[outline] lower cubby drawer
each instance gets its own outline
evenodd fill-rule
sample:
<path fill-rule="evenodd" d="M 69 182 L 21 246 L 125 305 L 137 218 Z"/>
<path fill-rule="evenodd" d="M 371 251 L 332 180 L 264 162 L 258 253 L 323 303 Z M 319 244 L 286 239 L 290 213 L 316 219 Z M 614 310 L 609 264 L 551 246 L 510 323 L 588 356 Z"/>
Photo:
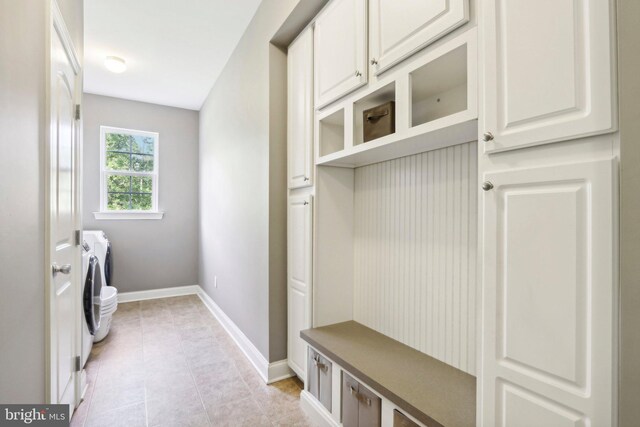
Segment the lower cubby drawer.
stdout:
<path fill-rule="evenodd" d="M 381 399 L 352 377 L 343 371 L 342 376 L 342 395 L 341 399 L 342 405 L 342 423 L 344 427 L 381 427 Z"/>
<path fill-rule="evenodd" d="M 399 411 L 394 409 L 393 414 L 393 427 L 420 427 L 420 426 L 408 417 Z"/>
<path fill-rule="evenodd" d="M 330 413 L 332 409 L 332 363 L 318 352 L 309 347 L 308 358 L 308 374 L 307 389 Z"/>

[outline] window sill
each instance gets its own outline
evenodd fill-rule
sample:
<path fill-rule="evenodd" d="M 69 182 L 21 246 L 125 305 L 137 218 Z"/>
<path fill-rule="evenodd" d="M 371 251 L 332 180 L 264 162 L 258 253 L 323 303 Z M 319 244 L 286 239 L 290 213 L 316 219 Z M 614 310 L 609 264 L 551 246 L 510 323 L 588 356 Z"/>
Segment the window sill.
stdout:
<path fill-rule="evenodd" d="M 163 218 L 164 212 L 160 211 L 109 211 L 105 212 L 95 212 L 93 213 L 96 220 L 159 220 Z"/>

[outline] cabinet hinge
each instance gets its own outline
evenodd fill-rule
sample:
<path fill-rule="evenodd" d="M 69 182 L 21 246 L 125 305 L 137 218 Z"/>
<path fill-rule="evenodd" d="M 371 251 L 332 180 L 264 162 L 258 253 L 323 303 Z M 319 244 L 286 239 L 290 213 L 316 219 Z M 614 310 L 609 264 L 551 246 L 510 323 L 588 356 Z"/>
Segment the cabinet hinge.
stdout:
<path fill-rule="evenodd" d="M 81 108 L 80 104 L 76 104 L 75 107 L 75 120 L 80 120 L 81 114 L 80 112 Z"/>
<path fill-rule="evenodd" d="M 75 230 L 74 237 L 75 241 L 75 245 L 78 246 L 80 245 L 81 241 L 81 234 L 80 230 Z"/>
<path fill-rule="evenodd" d="M 80 356 L 76 356 L 74 361 L 75 365 L 75 372 L 80 372 L 82 368 L 81 363 L 81 358 Z"/>

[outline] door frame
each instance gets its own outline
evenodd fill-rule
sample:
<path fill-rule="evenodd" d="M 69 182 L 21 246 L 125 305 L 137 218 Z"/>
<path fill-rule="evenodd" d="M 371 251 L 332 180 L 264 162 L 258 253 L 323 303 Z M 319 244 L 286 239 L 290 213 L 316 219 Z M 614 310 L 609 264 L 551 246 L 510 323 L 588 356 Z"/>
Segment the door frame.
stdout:
<path fill-rule="evenodd" d="M 51 106 L 52 96 L 51 78 L 52 48 L 53 36 L 59 37 L 75 73 L 74 104 L 79 106 L 82 95 L 82 72 L 80 60 L 56 0 L 51 0 L 46 4 L 45 57 L 45 140 L 43 158 L 45 222 L 44 249 L 45 341 L 45 402 L 55 404 L 58 397 L 54 388 L 54 382 L 52 377 L 55 373 L 52 340 L 55 336 L 53 317 L 53 307 L 54 301 L 52 289 L 53 283 L 51 271 L 52 260 L 51 217 L 52 189 L 51 174 L 51 152 L 52 140 L 51 121 L 52 110 Z M 74 191 L 74 228 L 82 233 L 81 197 L 82 179 L 81 165 L 82 129 L 81 122 L 76 116 L 73 127 L 74 143 L 74 165 L 75 175 L 73 179 Z M 74 355 L 80 356 L 81 348 L 82 324 L 80 294 L 82 269 L 81 246 L 76 244 L 74 248 L 75 265 L 80 267 L 72 270 L 72 283 L 74 287 L 74 306 L 77 313 L 74 324 Z M 74 408 L 78 405 L 81 399 L 79 371 L 74 371 Z M 70 414 L 75 409 L 70 407 Z"/>

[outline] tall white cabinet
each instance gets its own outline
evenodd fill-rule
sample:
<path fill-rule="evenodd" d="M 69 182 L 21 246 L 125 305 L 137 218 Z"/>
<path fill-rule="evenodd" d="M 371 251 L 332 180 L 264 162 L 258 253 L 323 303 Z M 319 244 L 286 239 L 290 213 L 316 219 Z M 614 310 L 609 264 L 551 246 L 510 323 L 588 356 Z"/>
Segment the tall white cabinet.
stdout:
<path fill-rule="evenodd" d="M 616 261 L 617 166 L 616 127 L 615 57 L 613 53 L 612 3 L 605 0 L 561 1 L 483 0 L 480 21 L 483 101 L 479 128 L 482 195 L 482 344 L 479 383 L 479 419 L 481 426 L 616 426 L 617 306 Z M 584 137 L 607 133 L 612 135 L 588 138 Z"/>
<path fill-rule="evenodd" d="M 288 327 L 288 365 L 301 378 L 306 378 L 306 345 L 300 337 L 300 330 L 311 328 L 312 284 L 313 188 L 314 179 L 313 168 L 313 121 L 314 117 L 313 100 L 313 28 L 308 28 L 289 46 L 288 53 L 288 183 L 289 187 L 288 210 L 288 261 L 287 265 Z"/>

